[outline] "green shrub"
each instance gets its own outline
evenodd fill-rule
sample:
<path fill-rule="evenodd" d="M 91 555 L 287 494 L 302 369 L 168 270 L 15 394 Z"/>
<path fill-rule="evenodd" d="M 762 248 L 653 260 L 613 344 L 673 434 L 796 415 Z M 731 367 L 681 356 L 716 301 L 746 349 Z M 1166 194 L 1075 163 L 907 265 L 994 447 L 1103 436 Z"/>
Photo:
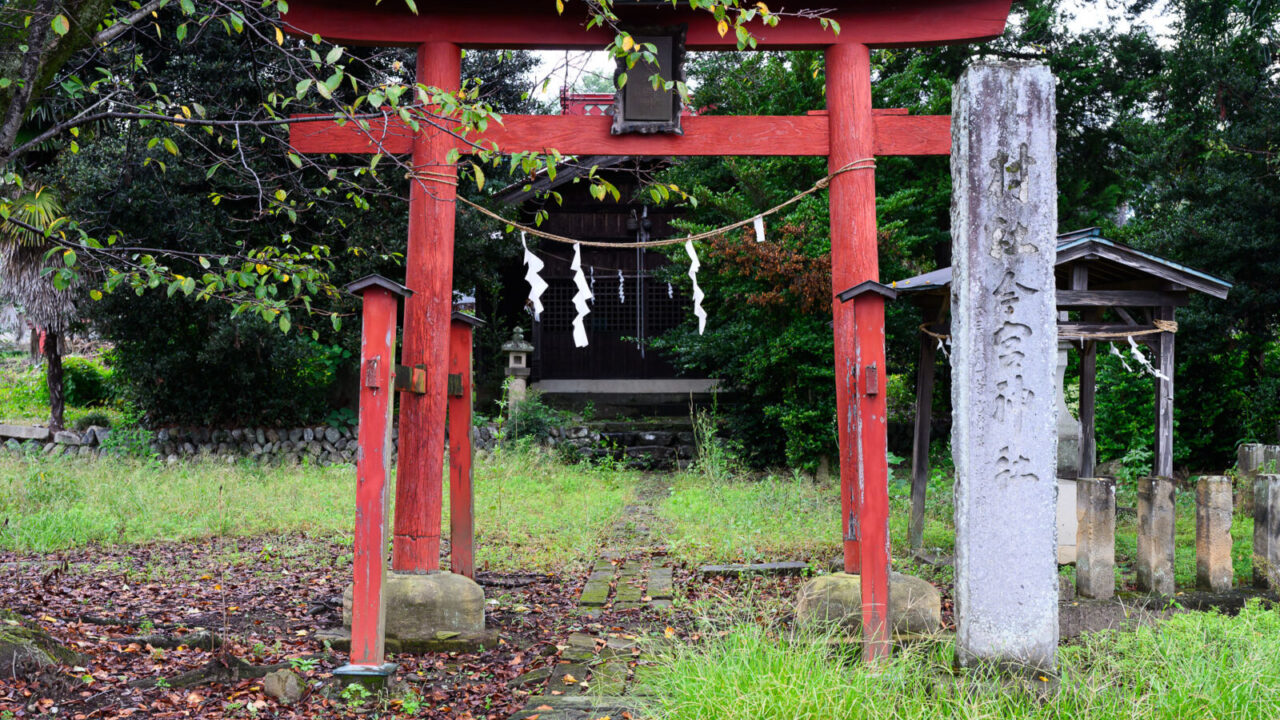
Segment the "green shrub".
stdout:
<path fill-rule="evenodd" d="M 74 421 L 73 426 L 77 431 L 83 431 L 91 426 L 95 426 L 108 428 L 113 424 L 109 414 L 100 410 L 95 410 L 86 413 L 80 416 Z"/>
<path fill-rule="evenodd" d="M 112 371 L 96 358 L 70 356 L 62 359 L 64 395 L 67 405 L 85 407 L 102 405 L 111 398 Z"/>
<path fill-rule="evenodd" d="M 549 437 L 551 429 L 565 425 L 570 419 L 569 414 L 546 405 L 538 391 L 532 389 L 517 406 L 514 417 L 506 425 L 509 439 L 528 438 L 543 440 Z"/>

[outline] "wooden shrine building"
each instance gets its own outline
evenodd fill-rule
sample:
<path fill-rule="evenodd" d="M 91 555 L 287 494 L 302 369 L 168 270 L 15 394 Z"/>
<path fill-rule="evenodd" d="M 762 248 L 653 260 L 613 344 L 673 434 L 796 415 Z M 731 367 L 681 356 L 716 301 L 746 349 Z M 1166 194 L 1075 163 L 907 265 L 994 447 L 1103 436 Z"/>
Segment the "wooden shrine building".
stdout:
<path fill-rule="evenodd" d="M 1154 475 L 1171 478 L 1173 471 L 1173 404 L 1177 307 L 1186 305 L 1192 291 L 1225 300 L 1232 284 L 1185 266 L 1120 244 L 1102 237 L 1097 227 L 1059 235 L 1055 264 L 1059 339 L 1080 351 L 1079 440 L 1078 477 L 1093 477 L 1095 470 L 1095 445 L 1096 352 L 1098 343 L 1118 342 L 1127 346 L 1129 338 L 1150 347 L 1156 373 Z M 908 297 L 920 307 L 927 321 L 921 326 L 912 468 L 912 505 L 909 536 L 913 549 L 922 545 L 924 503 L 929 473 L 928 459 L 935 364 L 938 345 L 949 332 L 951 267 L 892 283 L 899 298 Z"/>
<path fill-rule="evenodd" d="M 555 234 L 596 242 L 619 243 L 618 248 L 582 246 L 582 264 L 594 296 L 585 322 L 589 345 L 576 348 L 572 331 L 574 287 L 570 248 L 544 241 L 533 251 L 546 263 L 541 277 L 547 282 L 541 319 L 532 323 L 531 389 L 539 390 L 555 405 L 577 407 L 589 401 L 605 415 L 687 413 L 690 396 L 709 395 L 715 380 L 681 373 L 650 345 L 653 339 L 681 324 L 693 312 L 691 298 L 663 278 L 661 270 L 669 263 L 664 253 L 630 244 L 677 234 L 671 223 L 682 213 L 675 207 L 646 205 L 642 185 L 671 163 L 667 158 L 619 156 L 588 156 L 562 161 L 553 177 L 543 172 L 529 182 L 519 182 L 499 192 L 496 198 L 515 209 L 512 214 L 531 226 L 538 211 L 547 213 L 538 228 Z M 563 116 L 607 116 L 613 113 L 613 94 L 563 92 L 560 99 Z M 593 198 L 581 177 L 592 171 L 619 189 L 620 200 Z M 512 277 L 525 274 L 522 266 L 506 273 Z M 551 190 L 559 194 L 559 202 L 545 195 Z M 686 106 L 683 116 L 693 116 Z"/>

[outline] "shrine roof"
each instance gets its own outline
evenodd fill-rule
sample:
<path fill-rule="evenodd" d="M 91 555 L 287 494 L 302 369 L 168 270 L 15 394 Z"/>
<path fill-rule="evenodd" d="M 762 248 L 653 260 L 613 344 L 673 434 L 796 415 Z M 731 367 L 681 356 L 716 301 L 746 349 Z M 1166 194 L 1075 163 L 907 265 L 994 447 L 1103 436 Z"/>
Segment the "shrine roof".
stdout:
<path fill-rule="evenodd" d="M 1059 235 L 1056 251 L 1055 268 L 1059 276 L 1068 273 L 1071 266 L 1081 263 L 1087 264 L 1090 270 L 1090 286 L 1132 284 L 1136 282 L 1169 283 L 1222 299 L 1226 298 L 1233 284 L 1185 265 L 1102 238 L 1099 228 L 1089 228 Z M 892 287 L 901 294 L 944 292 L 952 283 L 952 267 L 945 267 L 934 271 L 891 283 Z"/>
<path fill-rule="evenodd" d="M 465 47 L 521 49 L 601 49 L 613 38 L 613 31 L 602 28 L 586 29 L 587 16 L 571 7 L 559 15 L 550 0 L 492 0 L 480 4 L 437 0 L 417 0 L 417 14 L 410 11 L 404 0 L 292 0 L 284 17 L 287 32 L 302 36 L 318 34 L 330 41 L 366 45 L 413 45 L 425 42 L 453 42 Z M 789 13 L 823 10 L 842 27 L 839 34 L 823 28 L 815 18 L 783 17 L 776 27 L 766 27 L 757 19 L 748 25 L 760 49 L 795 49 L 820 47 L 840 43 L 862 43 L 883 48 L 972 42 L 997 37 L 1003 33 L 1012 0 L 899 0 L 887 3 L 882 0 L 796 0 L 784 8 Z M 693 50 L 737 50 L 735 33 L 720 34 L 710 13 L 655 0 L 616 0 L 615 8 L 625 23 L 637 26 L 688 24 L 687 47 Z"/>

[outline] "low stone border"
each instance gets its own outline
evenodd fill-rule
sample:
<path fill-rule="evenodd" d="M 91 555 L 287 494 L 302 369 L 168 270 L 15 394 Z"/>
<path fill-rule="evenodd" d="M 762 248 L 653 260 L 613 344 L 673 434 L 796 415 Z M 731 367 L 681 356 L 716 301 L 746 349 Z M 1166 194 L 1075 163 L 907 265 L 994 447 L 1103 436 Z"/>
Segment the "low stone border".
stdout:
<path fill-rule="evenodd" d="M 355 462 L 357 446 L 356 428 L 335 428 L 328 425 L 289 428 L 250 427 L 223 429 L 192 427 L 171 427 L 154 430 L 149 447 L 150 452 L 170 463 L 192 457 L 213 458 L 231 463 L 245 458 L 264 463 L 309 463 L 323 465 Z M 643 469 L 685 467 L 695 454 L 692 432 L 643 429 L 629 429 L 625 423 L 609 423 L 601 426 L 576 425 L 552 429 L 542 444 L 551 448 L 562 449 L 589 459 L 611 457 L 632 467 Z M 82 431 L 67 430 L 54 433 L 43 427 L 22 425 L 0 425 L 0 440 L 6 449 L 15 452 L 39 452 L 50 456 L 69 455 L 92 457 L 103 455 L 112 431 L 104 427 L 92 426 Z M 477 451 L 491 451 L 499 444 L 500 430 L 496 424 L 490 423 L 472 427 L 473 445 Z M 393 430 L 393 463 L 396 457 L 397 430 Z"/>

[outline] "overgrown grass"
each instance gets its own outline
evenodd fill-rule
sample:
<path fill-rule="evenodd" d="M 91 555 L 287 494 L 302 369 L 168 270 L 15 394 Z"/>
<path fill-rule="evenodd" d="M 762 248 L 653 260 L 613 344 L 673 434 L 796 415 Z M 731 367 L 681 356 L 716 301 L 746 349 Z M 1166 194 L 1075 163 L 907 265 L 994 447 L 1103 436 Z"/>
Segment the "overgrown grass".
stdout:
<path fill-rule="evenodd" d="M 670 497 L 663 503 L 659 514 L 669 523 L 668 537 L 674 555 L 689 563 L 795 560 L 824 561 L 840 553 L 839 479 L 819 482 L 802 477 L 753 479 L 742 476 L 720 479 L 687 472 L 676 478 Z M 950 580 L 950 569 L 916 568 L 909 559 L 908 528 L 910 509 L 910 485 L 905 466 L 896 469 L 889 484 L 891 545 L 897 568 L 943 581 Z M 953 478 L 946 471 L 934 471 L 926 498 L 925 548 L 946 555 L 954 553 Z M 1190 588 L 1195 586 L 1195 490 L 1184 490 L 1176 495 L 1176 532 L 1175 577 L 1179 587 Z M 1116 574 L 1120 585 L 1132 584 L 1137 543 L 1136 513 L 1126 510 L 1118 514 L 1116 532 Z M 1237 583 L 1248 583 L 1252 575 L 1252 518 L 1237 514 L 1233 520 L 1233 558 Z M 1118 504 L 1131 510 L 1136 504 L 1132 488 L 1118 491 Z"/>
<path fill-rule="evenodd" d="M 1184 613 L 1158 626 L 1130 632 L 1111 631 L 1087 636 L 1077 645 L 1060 648 L 1061 682 L 1059 690 L 1042 701 L 1023 689 L 985 679 L 975 674 L 955 671 L 953 644 L 946 641 L 926 642 L 898 650 L 888 663 L 862 666 L 851 652 L 834 649 L 823 636 L 790 640 L 756 624 L 738 624 L 723 634 L 708 631 L 699 645 L 672 644 L 656 648 L 656 660 L 639 675 L 640 691 L 652 694 L 647 715 L 668 720 L 734 718 L 828 720 L 832 718 L 1044 719 L 1059 718 L 1186 720 L 1197 718 L 1265 720 L 1280 717 L 1280 614 L 1252 603 L 1235 618 L 1216 614 Z"/>
<path fill-rule="evenodd" d="M 354 521 L 354 468 L 350 466 L 267 467 L 245 462 L 230 466 L 213 462 L 180 463 L 171 466 L 151 461 L 105 458 L 94 461 L 1 453 L 0 462 L 0 548 L 44 552 L 88 545 L 190 540 L 207 537 L 305 533 L 341 537 L 350 535 Z M 634 491 L 636 474 L 600 471 L 586 466 L 561 466 L 541 452 L 503 452 L 479 459 L 474 471 L 478 567 L 498 569 L 552 569 L 586 563 Z M 447 536 L 448 509 L 442 524 Z"/>
<path fill-rule="evenodd" d="M 659 516 L 668 524 L 665 535 L 673 555 L 689 563 L 801 559 L 824 560 L 839 548 L 839 490 L 835 484 L 814 482 L 801 476 L 786 478 L 771 476 L 757 480 L 717 480 L 702 474 L 685 473 L 675 477 L 670 495 L 658 509 Z"/>
<path fill-rule="evenodd" d="M 0 354 L 0 387 L 3 391 L 0 395 L 0 424 L 33 424 L 44 425 L 49 422 L 50 415 L 44 365 L 29 363 L 26 353 L 4 352 Z M 110 406 L 84 407 L 68 404 L 64 410 L 64 424 L 68 427 L 75 427 L 81 419 L 90 416 L 104 418 L 113 426 L 119 425 L 125 414 L 118 408 Z"/>
<path fill-rule="evenodd" d="M 800 475 L 754 479 L 742 476 L 720 479 L 697 473 L 685 473 L 676 477 L 670 497 L 660 506 L 659 515 L 668 522 L 667 537 L 674 555 L 689 563 L 800 560 L 822 562 L 840 553 L 840 499 L 838 478 L 818 482 Z M 951 509 L 950 481 L 940 476 L 931 486 L 927 504 L 925 542 L 926 546 L 951 548 L 955 543 Z M 898 469 L 890 483 L 890 535 L 894 556 L 906 558 L 910 489 L 904 470 Z"/>

